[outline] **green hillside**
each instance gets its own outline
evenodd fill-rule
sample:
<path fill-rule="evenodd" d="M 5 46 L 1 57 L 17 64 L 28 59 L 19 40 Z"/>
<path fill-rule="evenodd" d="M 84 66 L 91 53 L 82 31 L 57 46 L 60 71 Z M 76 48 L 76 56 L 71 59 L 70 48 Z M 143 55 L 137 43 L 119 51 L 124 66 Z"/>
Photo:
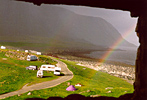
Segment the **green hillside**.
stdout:
<path fill-rule="evenodd" d="M 21 51 L 9 50 L 0 50 L 0 82 L 0 94 L 2 94 L 13 91 L 20 89 L 25 85 L 27 84 L 29 85 L 45 81 L 48 81 L 59 77 L 60 76 L 55 76 L 53 73 L 47 72 L 45 70 L 44 75 L 50 77 L 40 78 L 36 78 L 37 70 L 26 70 L 26 67 L 30 65 L 35 65 L 39 67 L 43 64 L 48 63 L 52 64 L 56 64 L 56 62 L 52 60 L 48 57 L 42 55 L 37 57 L 42 58 L 47 58 L 43 60 L 41 58 L 39 61 L 35 61 L 19 60 L 24 57 L 24 58 L 29 54 Z"/>
<path fill-rule="evenodd" d="M 30 92 L 33 94 L 31 95 L 27 95 L 27 93 L 21 94 L 23 95 L 17 96 L 18 95 L 8 98 L 4 99 L 7 100 L 24 100 L 27 98 L 42 98 L 46 99 L 50 97 L 61 97 L 63 98 L 71 94 L 79 94 L 83 95 L 87 97 L 90 97 L 91 95 L 108 96 L 114 97 L 118 97 L 121 95 L 128 93 L 132 93 L 133 91 L 133 86 L 125 81 L 121 79 L 110 75 L 102 72 L 96 71 L 95 70 L 84 67 L 78 65 L 77 66 L 75 62 L 66 61 L 64 60 L 60 60 L 66 63 L 69 69 L 73 72 L 74 76 L 72 80 L 63 83 L 57 86 L 52 88 L 39 90 L 34 91 Z M 68 83 L 72 84 L 70 85 L 76 85 L 74 84 L 80 83 L 84 86 L 81 87 L 76 87 L 77 90 L 75 91 L 66 91 L 67 86 L 68 88 Z"/>

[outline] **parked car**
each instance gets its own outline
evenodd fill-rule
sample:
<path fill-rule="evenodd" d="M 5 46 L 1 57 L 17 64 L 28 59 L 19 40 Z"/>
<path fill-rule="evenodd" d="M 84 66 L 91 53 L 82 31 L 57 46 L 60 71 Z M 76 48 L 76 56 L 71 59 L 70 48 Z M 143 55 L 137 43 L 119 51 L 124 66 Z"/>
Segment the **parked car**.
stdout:
<path fill-rule="evenodd" d="M 26 70 L 37 70 L 37 66 L 31 65 L 27 67 L 26 66 Z"/>

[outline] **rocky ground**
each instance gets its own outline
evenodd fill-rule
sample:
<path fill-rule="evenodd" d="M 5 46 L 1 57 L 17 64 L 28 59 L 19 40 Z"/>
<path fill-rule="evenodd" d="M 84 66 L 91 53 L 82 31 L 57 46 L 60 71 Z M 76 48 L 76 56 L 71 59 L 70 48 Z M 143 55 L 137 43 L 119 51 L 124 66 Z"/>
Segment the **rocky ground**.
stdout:
<path fill-rule="evenodd" d="M 118 63 L 116 64 L 112 63 L 114 64 L 102 63 L 99 62 L 99 61 L 91 59 L 86 58 L 82 58 L 71 56 L 60 56 L 61 58 L 72 61 L 77 62 L 77 65 L 84 66 L 95 70 L 104 72 L 117 77 L 122 78 L 126 80 L 130 83 L 133 84 L 133 83 L 135 79 L 135 67 L 125 66 L 125 63 L 124 65 L 122 64 L 119 65 Z"/>

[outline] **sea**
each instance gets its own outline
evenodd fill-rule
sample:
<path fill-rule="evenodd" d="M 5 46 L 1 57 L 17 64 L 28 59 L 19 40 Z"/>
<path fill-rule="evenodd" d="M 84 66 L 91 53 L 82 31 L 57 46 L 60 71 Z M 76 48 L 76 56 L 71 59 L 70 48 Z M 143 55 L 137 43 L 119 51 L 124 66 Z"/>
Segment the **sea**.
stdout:
<path fill-rule="evenodd" d="M 131 65 L 135 65 L 136 58 L 137 54 L 137 47 L 123 47 L 119 48 L 113 51 L 107 59 L 107 61 L 110 61 L 119 62 Z M 92 58 L 101 59 L 103 56 L 107 51 L 93 51 L 95 52 L 91 52 L 90 54 L 84 54 L 87 56 Z"/>

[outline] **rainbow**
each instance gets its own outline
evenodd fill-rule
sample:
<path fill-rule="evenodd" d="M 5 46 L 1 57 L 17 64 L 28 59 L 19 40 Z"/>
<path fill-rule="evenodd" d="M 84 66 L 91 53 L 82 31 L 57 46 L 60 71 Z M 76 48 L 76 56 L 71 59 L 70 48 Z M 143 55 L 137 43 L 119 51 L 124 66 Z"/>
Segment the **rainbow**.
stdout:
<path fill-rule="evenodd" d="M 101 59 L 101 63 L 104 63 L 106 60 L 107 62 L 107 60 L 110 56 L 111 55 L 112 55 L 115 49 L 122 43 L 123 43 L 124 39 L 125 38 L 126 38 L 131 35 L 134 31 L 136 26 L 136 24 L 133 25 L 133 26 L 120 37 L 119 37 L 115 43 L 110 47 L 104 55 L 102 55 Z M 123 39 L 123 37 L 124 37 L 124 38 Z"/>

